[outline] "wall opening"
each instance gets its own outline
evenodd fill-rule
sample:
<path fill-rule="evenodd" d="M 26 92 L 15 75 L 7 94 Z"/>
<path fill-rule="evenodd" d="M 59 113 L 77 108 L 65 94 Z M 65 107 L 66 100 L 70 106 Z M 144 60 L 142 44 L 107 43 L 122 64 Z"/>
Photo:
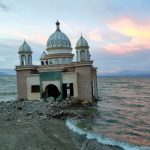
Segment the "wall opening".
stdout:
<path fill-rule="evenodd" d="M 85 50 L 81 50 L 80 55 L 80 57 L 81 61 L 86 61 L 86 54 Z"/>
<path fill-rule="evenodd" d="M 45 88 L 45 94 L 46 98 L 51 97 L 52 97 L 56 100 L 60 95 L 60 93 L 58 89 L 55 85 L 51 84 L 49 85 Z"/>
<path fill-rule="evenodd" d="M 31 91 L 32 93 L 36 93 L 40 92 L 40 86 L 38 85 L 32 85 L 31 87 Z"/>
<path fill-rule="evenodd" d="M 41 65 L 44 65 L 44 63 L 45 62 L 41 61 Z"/>
<path fill-rule="evenodd" d="M 29 65 L 32 65 L 32 56 L 30 54 L 28 57 L 28 61 Z"/>
<path fill-rule="evenodd" d="M 25 64 L 25 56 L 23 55 L 21 55 L 21 65 L 24 66 Z"/>
<path fill-rule="evenodd" d="M 63 98 L 65 98 L 69 97 L 74 96 L 74 94 L 73 83 L 67 83 L 69 84 L 65 83 L 67 84 L 62 84 L 62 86 Z"/>

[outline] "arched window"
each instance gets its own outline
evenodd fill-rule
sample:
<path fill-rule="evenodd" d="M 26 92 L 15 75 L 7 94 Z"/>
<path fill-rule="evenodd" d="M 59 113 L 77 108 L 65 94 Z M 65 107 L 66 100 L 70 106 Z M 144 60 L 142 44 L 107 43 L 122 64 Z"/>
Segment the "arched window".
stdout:
<path fill-rule="evenodd" d="M 48 61 L 46 61 L 46 65 L 48 65 Z"/>
<path fill-rule="evenodd" d="M 25 56 L 23 55 L 21 55 L 21 65 L 24 66 L 25 64 Z"/>
<path fill-rule="evenodd" d="M 59 59 L 55 59 L 55 64 L 59 64 Z"/>
<path fill-rule="evenodd" d="M 41 61 L 41 65 L 44 65 L 44 63 L 45 62 Z"/>
<path fill-rule="evenodd" d="M 80 55 L 80 60 L 82 61 L 86 61 L 86 52 L 83 50 L 81 50 Z"/>
<path fill-rule="evenodd" d="M 32 58 L 30 54 L 28 57 L 28 62 L 30 66 L 32 63 Z"/>

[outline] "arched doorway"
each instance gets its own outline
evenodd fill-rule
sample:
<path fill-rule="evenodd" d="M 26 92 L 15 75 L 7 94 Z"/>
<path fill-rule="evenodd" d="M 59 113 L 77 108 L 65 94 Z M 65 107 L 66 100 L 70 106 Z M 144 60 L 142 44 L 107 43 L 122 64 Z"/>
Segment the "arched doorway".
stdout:
<path fill-rule="evenodd" d="M 51 84 L 49 85 L 45 88 L 45 90 L 46 98 L 50 97 L 54 97 L 55 101 L 57 98 L 58 96 L 59 98 L 60 94 L 60 93 L 58 89 L 55 85 Z"/>

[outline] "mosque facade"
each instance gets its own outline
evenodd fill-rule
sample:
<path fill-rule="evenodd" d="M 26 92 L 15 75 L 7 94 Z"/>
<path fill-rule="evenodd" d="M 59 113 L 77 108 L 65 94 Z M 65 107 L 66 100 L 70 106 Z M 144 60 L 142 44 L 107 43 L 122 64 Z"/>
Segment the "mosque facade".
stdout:
<path fill-rule="evenodd" d="M 16 66 L 17 78 L 18 99 L 38 100 L 45 99 L 52 97 L 56 100 L 59 98 L 64 99 L 71 97 L 78 97 L 84 99 L 90 100 L 98 98 L 97 87 L 97 69 L 93 66 L 93 62 L 90 57 L 89 47 L 88 43 L 85 38 L 81 34 L 81 36 L 77 42 L 75 47 L 76 53 L 76 61 L 73 61 L 74 55 L 72 52 L 71 42 L 70 41 L 66 34 L 63 33 L 60 29 L 60 24 L 57 20 L 56 25 L 56 30 L 48 39 L 46 49 L 42 54 L 40 58 L 40 65 L 32 65 L 32 50 L 30 46 L 29 46 L 25 40 L 19 49 L 19 53 L 20 65 Z"/>

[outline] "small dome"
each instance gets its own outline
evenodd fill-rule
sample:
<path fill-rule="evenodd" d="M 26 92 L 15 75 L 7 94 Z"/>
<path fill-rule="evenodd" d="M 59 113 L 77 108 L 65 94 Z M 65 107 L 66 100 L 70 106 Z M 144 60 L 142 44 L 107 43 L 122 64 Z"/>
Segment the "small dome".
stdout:
<path fill-rule="evenodd" d="M 46 55 L 47 55 L 45 51 L 41 54 L 41 55 L 40 59 L 44 59 Z"/>
<path fill-rule="evenodd" d="M 32 53 L 31 47 L 27 44 L 25 40 L 24 40 L 23 44 L 20 46 L 19 51 L 20 52 L 28 52 Z"/>
<path fill-rule="evenodd" d="M 47 49 L 54 49 L 59 48 L 57 49 L 63 48 L 64 49 L 68 49 L 72 50 L 71 45 L 71 43 L 68 37 L 62 32 L 61 33 L 59 26 L 60 24 L 57 20 L 56 24 L 57 28 L 55 32 L 50 36 L 47 42 Z"/>
<path fill-rule="evenodd" d="M 76 48 L 83 47 L 85 47 L 89 48 L 89 47 L 88 43 L 82 35 L 81 35 L 80 39 L 77 41 Z"/>

